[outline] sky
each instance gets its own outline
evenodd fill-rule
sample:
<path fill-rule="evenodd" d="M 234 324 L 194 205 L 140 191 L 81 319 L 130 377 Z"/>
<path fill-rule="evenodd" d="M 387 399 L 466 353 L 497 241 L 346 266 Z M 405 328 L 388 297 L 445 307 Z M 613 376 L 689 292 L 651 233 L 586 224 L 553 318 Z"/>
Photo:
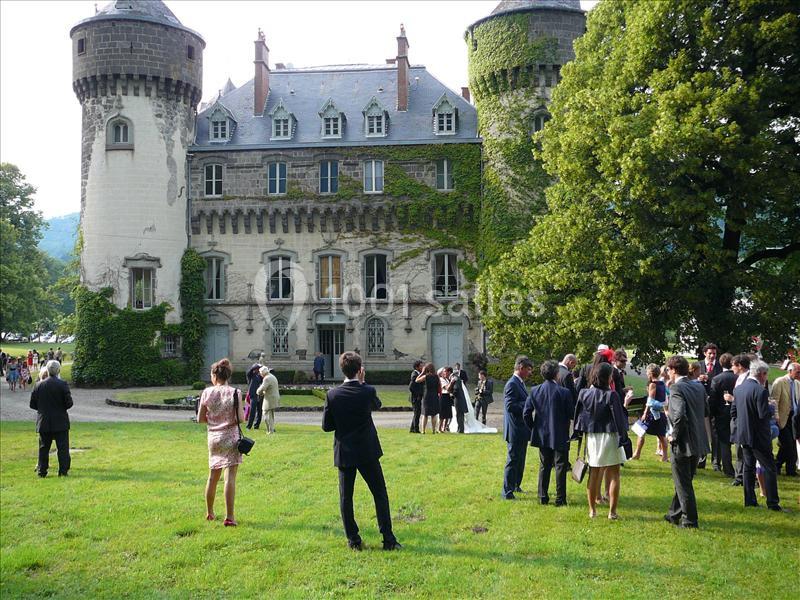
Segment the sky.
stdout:
<path fill-rule="evenodd" d="M 467 56 L 462 34 L 469 24 L 491 13 L 499 0 L 443 1 L 331 1 L 208 1 L 166 0 L 166 4 L 183 24 L 201 34 L 207 43 L 204 53 L 203 98 L 205 102 L 217 94 L 229 77 L 237 87 L 253 78 L 254 41 L 259 27 L 264 31 L 270 52 L 270 68 L 277 62 L 290 63 L 295 67 L 357 63 L 380 64 L 397 53 L 396 37 L 403 22 L 410 45 L 410 63 L 426 65 L 427 70 L 456 92 L 467 85 Z M 80 172 L 81 108 L 72 90 L 71 26 L 108 4 L 103 1 L 24 1 L 0 0 L 0 161 L 16 164 L 36 189 L 35 206 L 48 218 L 80 211 Z M 596 2 L 581 0 L 585 10 Z"/>

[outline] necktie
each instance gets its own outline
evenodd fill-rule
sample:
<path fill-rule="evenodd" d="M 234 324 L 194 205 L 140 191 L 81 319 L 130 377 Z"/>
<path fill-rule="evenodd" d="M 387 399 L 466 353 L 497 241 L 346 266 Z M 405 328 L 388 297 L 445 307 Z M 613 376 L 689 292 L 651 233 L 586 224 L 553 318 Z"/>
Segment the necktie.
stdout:
<path fill-rule="evenodd" d="M 796 394 L 796 382 L 792 379 L 789 380 L 790 386 L 790 398 L 791 402 L 790 403 L 792 407 L 795 414 L 797 414 L 798 410 L 798 400 Z"/>
<path fill-rule="evenodd" d="M 713 369 L 713 363 L 707 363 L 707 373 L 712 373 Z"/>

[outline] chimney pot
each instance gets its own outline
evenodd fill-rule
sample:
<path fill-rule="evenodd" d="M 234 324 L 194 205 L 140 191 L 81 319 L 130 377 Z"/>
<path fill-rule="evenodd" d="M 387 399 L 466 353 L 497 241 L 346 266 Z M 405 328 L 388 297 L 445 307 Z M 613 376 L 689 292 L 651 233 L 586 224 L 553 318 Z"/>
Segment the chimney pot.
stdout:
<path fill-rule="evenodd" d="M 461 94 L 464 99 L 468 102 L 470 102 L 470 92 L 469 87 L 461 87 Z"/>

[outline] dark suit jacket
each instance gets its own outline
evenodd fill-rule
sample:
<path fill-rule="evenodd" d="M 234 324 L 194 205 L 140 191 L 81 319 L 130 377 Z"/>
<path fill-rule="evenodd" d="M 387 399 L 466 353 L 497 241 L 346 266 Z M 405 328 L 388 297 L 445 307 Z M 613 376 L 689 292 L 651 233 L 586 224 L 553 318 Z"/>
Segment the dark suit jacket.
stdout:
<path fill-rule="evenodd" d="M 627 438 L 628 425 L 620 396 L 613 390 L 604 390 L 592 387 L 582 389 L 579 393 L 575 408 L 574 419 L 575 423 L 574 428 L 575 432 L 598 433 L 619 433 L 621 443 Z"/>
<path fill-rule="evenodd" d="M 769 392 L 755 380 L 748 377 L 743 383 L 733 391 L 735 399 L 731 406 L 731 421 L 735 424 L 734 441 L 741 445 L 759 449 L 765 452 L 771 452 L 771 444 L 770 425 L 771 413 L 768 402 Z M 672 408 L 670 403 L 670 413 Z"/>
<path fill-rule="evenodd" d="M 523 417 L 526 424 L 531 430 L 530 444 L 535 447 L 562 450 L 566 449 L 569 441 L 569 424 L 574 414 L 574 404 L 569 390 L 554 381 L 546 381 L 540 385 L 532 388 L 525 405 L 523 412 Z"/>
<path fill-rule="evenodd" d="M 668 417 L 673 429 L 672 436 L 672 450 L 675 457 L 681 458 L 705 456 L 709 452 L 707 435 L 705 427 L 705 418 L 708 414 L 707 396 L 701 383 L 684 378 L 670 386 L 669 405 L 669 413 Z"/>
<path fill-rule="evenodd" d="M 494 383 L 493 379 L 487 377 L 484 385 L 484 389 L 482 397 L 485 400 L 487 404 L 493 402 L 493 389 Z"/>
<path fill-rule="evenodd" d="M 464 413 L 468 412 L 466 397 L 463 390 L 464 381 L 460 378 L 455 378 L 451 383 L 450 387 L 452 396 L 454 399 L 454 403 L 458 412 Z"/>
<path fill-rule="evenodd" d="M 730 405 L 725 402 L 724 397 L 725 392 L 733 393 L 737 377 L 731 370 L 722 372 L 714 377 L 710 385 L 709 407 L 710 415 L 715 418 L 715 428 L 718 436 L 721 442 L 727 444 L 731 442 L 731 428 Z"/>
<path fill-rule="evenodd" d="M 624 373 L 620 370 L 613 366 L 612 367 L 612 379 L 614 383 L 614 387 L 621 400 L 625 401 L 624 400 L 625 394 L 623 391 L 625 384 Z"/>
<path fill-rule="evenodd" d="M 371 412 L 382 407 L 374 387 L 354 381 L 350 381 L 328 391 L 323 413 L 323 431 L 334 431 L 334 465 L 338 467 L 350 467 L 378 460 L 383 455 Z"/>
<path fill-rule="evenodd" d="M 409 389 L 412 400 L 416 398 L 421 398 L 424 394 L 424 382 L 420 383 L 416 382 L 417 377 L 420 375 L 420 371 L 413 369 L 411 374 L 409 384 Z"/>
<path fill-rule="evenodd" d="M 523 410 L 528 396 L 528 392 L 525 385 L 514 375 L 505 383 L 504 392 L 504 440 L 509 443 L 526 442 L 530 439 L 531 433 L 523 418 Z"/>
<path fill-rule="evenodd" d="M 50 377 L 37 383 L 31 392 L 30 403 L 30 408 L 37 411 L 36 432 L 57 432 L 70 430 L 70 423 L 67 411 L 73 406 L 73 402 L 68 384 L 57 377 Z"/>
<path fill-rule="evenodd" d="M 577 391 L 573 374 L 565 365 L 559 363 L 559 371 L 556 380 L 557 383 L 569 390 L 572 396 L 573 404 L 577 399 L 578 391 Z"/>

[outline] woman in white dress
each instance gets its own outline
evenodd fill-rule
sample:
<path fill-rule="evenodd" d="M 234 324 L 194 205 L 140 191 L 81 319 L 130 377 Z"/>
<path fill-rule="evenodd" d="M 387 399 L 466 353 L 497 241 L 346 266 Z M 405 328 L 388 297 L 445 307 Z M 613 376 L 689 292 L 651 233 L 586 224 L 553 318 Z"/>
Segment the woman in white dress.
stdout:
<path fill-rule="evenodd" d="M 587 491 L 590 518 L 596 517 L 596 501 L 604 475 L 609 483 L 609 519 L 616 520 L 620 486 L 620 465 L 625 462 L 625 454 L 622 445 L 627 439 L 627 422 L 619 395 L 609 388 L 612 371 L 611 364 L 601 362 L 590 374 L 591 386 L 580 391 L 577 401 L 575 415 L 575 432 L 584 434 L 590 470 Z"/>

